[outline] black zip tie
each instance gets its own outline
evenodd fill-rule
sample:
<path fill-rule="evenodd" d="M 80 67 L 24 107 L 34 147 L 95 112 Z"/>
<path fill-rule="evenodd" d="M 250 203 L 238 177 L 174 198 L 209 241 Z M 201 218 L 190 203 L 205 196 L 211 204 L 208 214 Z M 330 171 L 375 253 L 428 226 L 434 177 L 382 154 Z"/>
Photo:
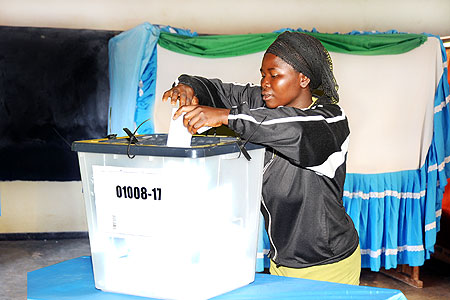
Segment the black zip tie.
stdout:
<path fill-rule="evenodd" d="M 245 147 L 245 143 L 242 143 L 242 141 L 238 136 L 236 143 L 241 151 L 239 152 L 243 154 L 245 158 L 249 161 L 251 160 L 251 156 L 250 155 Z M 238 159 L 240 156 L 240 154 L 239 154 Z"/>
<path fill-rule="evenodd" d="M 136 155 L 130 156 L 130 150 L 131 144 L 138 144 L 139 142 L 135 135 L 137 131 L 143 124 L 151 119 L 152 118 L 149 118 L 141 123 L 135 130 L 132 134 L 128 128 L 123 128 L 123 129 L 127 134 L 129 136 L 128 140 L 127 155 L 130 159 L 133 159 L 135 156 Z"/>
<path fill-rule="evenodd" d="M 137 144 L 139 142 L 135 135 L 127 128 L 123 128 L 123 129 L 127 134 L 129 136 L 128 140 L 129 140 L 131 144 Z"/>

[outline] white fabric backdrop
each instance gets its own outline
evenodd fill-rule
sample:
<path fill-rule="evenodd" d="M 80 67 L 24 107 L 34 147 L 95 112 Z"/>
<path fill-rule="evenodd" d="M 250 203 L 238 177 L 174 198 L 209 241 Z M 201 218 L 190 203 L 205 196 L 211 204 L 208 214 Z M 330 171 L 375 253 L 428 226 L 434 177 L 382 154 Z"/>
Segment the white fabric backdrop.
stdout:
<path fill-rule="evenodd" d="M 335 76 L 339 84 L 340 104 L 344 109 L 349 119 L 351 135 L 347 167 L 347 172 L 366 174 L 418 169 L 423 165 L 433 135 L 433 104 L 436 87 L 441 76 L 443 68 L 439 40 L 431 36 L 423 45 L 407 53 L 395 55 L 372 56 L 352 55 L 330 52 L 333 60 Z M 263 53 L 259 53 L 229 58 L 216 58 L 212 59 L 189 56 L 176 53 L 158 46 L 158 60 L 155 109 L 155 133 L 168 133 L 171 108 L 170 104 L 160 102 L 163 92 L 169 89 L 178 76 L 183 73 L 211 78 L 219 78 L 226 82 L 254 83 L 259 85 L 260 75 L 259 71 Z"/>

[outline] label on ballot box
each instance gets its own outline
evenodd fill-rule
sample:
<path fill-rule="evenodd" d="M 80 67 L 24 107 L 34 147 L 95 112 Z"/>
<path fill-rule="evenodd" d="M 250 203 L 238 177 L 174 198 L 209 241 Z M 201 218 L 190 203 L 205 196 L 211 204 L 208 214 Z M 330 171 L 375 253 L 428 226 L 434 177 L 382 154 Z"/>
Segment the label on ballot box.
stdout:
<path fill-rule="evenodd" d="M 170 224 L 164 224 L 163 214 L 161 212 L 169 208 L 167 189 L 167 182 L 159 169 L 127 168 L 122 167 L 100 166 L 93 166 L 94 189 L 95 197 L 95 203 L 97 214 L 97 222 L 99 230 L 104 232 L 118 234 L 127 234 L 147 236 L 153 236 L 161 225 L 170 226 Z"/>

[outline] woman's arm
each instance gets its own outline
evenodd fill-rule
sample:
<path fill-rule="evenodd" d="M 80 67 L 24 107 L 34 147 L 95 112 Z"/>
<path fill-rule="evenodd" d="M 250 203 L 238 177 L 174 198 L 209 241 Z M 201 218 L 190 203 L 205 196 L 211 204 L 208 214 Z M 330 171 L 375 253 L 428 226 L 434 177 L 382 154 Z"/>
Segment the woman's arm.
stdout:
<path fill-rule="evenodd" d="M 262 99 L 260 86 L 257 86 L 249 83 L 245 85 L 229 83 L 224 83 L 218 79 L 207 79 L 199 76 L 181 75 L 178 79 L 179 83 L 192 87 L 195 95 L 198 99 L 200 105 L 204 105 L 219 108 L 230 108 L 246 102 L 252 108 L 260 107 L 264 104 Z"/>
<path fill-rule="evenodd" d="M 249 104 L 254 107 L 259 107 L 263 105 L 261 94 L 261 88 L 252 84 L 242 85 L 236 84 L 224 83 L 218 79 L 207 79 L 202 77 L 185 75 L 181 75 L 178 79 L 179 83 L 164 93 L 162 100 L 166 101 L 170 100 L 174 106 L 179 101 L 180 109 L 174 114 L 173 118 L 176 119 L 181 115 L 185 113 L 183 123 L 191 133 L 196 133 L 199 128 L 206 126 L 217 127 L 223 124 L 228 126 L 228 115 L 232 107 L 236 107 L 244 103 Z"/>
<path fill-rule="evenodd" d="M 300 109 L 289 107 L 280 107 L 273 109 L 263 108 L 251 109 L 245 104 L 232 109 L 228 118 L 228 126 L 243 138 L 251 142 L 265 145 L 274 149 L 298 166 L 305 167 L 317 166 L 327 161 L 332 154 L 342 161 L 347 153 L 349 130 L 347 119 L 342 110 L 336 105 L 320 105 L 311 109 Z"/>

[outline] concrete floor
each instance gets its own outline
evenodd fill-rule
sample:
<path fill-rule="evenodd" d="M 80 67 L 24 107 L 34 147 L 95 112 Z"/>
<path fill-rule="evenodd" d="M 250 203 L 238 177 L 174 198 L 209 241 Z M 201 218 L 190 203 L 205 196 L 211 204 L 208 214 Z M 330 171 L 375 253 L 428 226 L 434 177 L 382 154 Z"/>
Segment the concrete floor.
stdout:
<path fill-rule="evenodd" d="M 83 238 L 81 239 L 41 240 L 11 241 L 0 241 L 0 300 L 26 299 L 27 295 L 27 289 L 26 278 L 28 272 L 77 257 L 90 255 L 89 239 Z M 424 288 L 421 289 L 415 288 L 377 272 L 372 272 L 367 269 L 363 269 L 361 275 L 361 285 L 394 289 L 400 290 L 410 300 L 428 299 L 433 300 L 450 299 L 450 265 L 431 259 L 426 262 L 420 269 L 420 278 L 424 283 Z"/>

